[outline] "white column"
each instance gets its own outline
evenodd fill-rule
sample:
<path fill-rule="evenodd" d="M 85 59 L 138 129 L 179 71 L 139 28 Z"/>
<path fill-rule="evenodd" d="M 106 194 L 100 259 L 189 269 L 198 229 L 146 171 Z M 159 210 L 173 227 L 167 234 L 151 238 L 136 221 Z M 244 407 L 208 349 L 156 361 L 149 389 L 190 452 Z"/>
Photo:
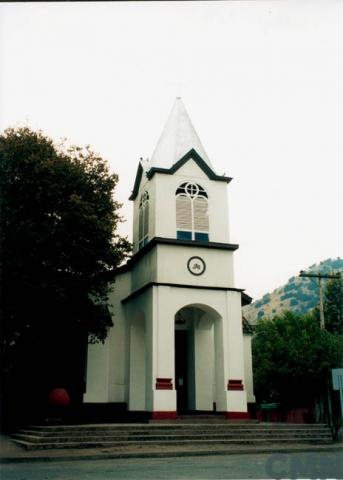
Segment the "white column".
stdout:
<path fill-rule="evenodd" d="M 169 295 L 170 287 L 161 287 L 153 286 L 152 316 L 147 321 L 146 339 L 147 339 L 146 357 L 147 361 L 147 410 L 153 412 L 153 418 L 174 418 L 176 415 L 175 364 L 175 320 L 174 316 L 175 312 L 170 308 Z"/>
<path fill-rule="evenodd" d="M 214 324 L 214 339 L 215 361 L 215 396 L 216 410 L 219 412 L 228 412 L 228 394 L 227 390 L 228 366 L 228 345 L 226 340 L 227 336 L 227 323 L 225 318 L 216 318 Z"/>
<path fill-rule="evenodd" d="M 227 329 L 226 333 L 227 353 L 227 377 L 226 382 L 228 382 L 228 412 L 230 412 L 232 418 L 243 418 L 245 413 L 247 413 L 247 400 L 245 380 L 244 363 L 243 331 L 242 326 L 241 296 L 240 292 L 227 291 Z M 241 385 L 241 390 L 239 385 Z"/>

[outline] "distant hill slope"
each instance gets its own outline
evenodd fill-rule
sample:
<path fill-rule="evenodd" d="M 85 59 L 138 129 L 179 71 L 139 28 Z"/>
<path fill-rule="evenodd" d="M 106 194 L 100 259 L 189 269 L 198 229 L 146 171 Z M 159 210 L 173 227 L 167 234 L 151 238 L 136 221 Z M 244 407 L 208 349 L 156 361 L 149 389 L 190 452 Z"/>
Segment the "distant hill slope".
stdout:
<path fill-rule="evenodd" d="M 265 294 L 262 298 L 243 308 L 243 313 L 245 317 L 250 323 L 255 324 L 259 318 L 266 317 L 270 318 L 281 313 L 284 310 L 290 310 L 300 314 L 304 314 L 318 305 L 319 299 L 319 295 L 318 280 L 296 276 L 290 278 L 286 284 L 274 290 L 273 292 Z M 327 259 L 319 264 L 315 264 L 304 270 L 307 272 L 313 272 L 329 273 L 343 271 L 343 259 L 339 257 L 336 259 Z"/>

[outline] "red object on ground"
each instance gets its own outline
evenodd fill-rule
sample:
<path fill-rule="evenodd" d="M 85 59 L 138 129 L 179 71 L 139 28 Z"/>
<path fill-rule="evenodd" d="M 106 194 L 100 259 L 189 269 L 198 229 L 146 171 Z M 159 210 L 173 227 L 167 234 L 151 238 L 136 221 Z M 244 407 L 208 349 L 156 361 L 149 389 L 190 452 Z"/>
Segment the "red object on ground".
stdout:
<path fill-rule="evenodd" d="M 61 388 L 53 388 L 48 394 L 48 403 L 53 406 L 58 406 L 65 407 L 69 406 L 70 402 L 70 397 L 68 393 L 65 389 Z"/>

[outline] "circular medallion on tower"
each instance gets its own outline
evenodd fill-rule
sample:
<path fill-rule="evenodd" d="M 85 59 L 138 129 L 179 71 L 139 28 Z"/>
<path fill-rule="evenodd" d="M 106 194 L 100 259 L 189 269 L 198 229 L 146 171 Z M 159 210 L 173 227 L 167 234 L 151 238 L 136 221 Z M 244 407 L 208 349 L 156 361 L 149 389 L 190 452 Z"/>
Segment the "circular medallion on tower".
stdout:
<path fill-rule="evenodd" d="M 187 267 L 190 273 L 194 275 L 198 276 L 204 273 L 206 268 L 206 265 L 203 259 L 197 256 L 194 256 L 189 259 L 187 263 Z"/>

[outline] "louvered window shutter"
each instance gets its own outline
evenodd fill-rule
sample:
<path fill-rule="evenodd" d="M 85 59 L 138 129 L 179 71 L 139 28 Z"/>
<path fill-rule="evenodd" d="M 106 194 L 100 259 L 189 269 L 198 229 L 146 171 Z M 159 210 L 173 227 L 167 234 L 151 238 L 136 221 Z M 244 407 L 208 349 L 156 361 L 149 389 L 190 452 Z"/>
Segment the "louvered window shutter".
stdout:
<path fill-rule="evenodd" d="M 148 235 L 149 227 L 149 204 L 150 203 L 146 202 L 144 207 L 144 213 L 143 232 L 143 238 L 144 238 Z"/>
<path fill-rule="evenodd" d="M 191 199 L 185 195 L 178 195 L 176 198 L 176 216 L 177 230 L 187 230 L 192 231 L 192 208 Z"/>
<path fill-rule="evenodd" d="M 138 234 L 139 241 L 141 241 L 143 237 L 143 209 L 142 205 L 139 209 L 139 236 Z"/>
<path fill-rule="evenodd" d="M 209 228 L 208 209 L 208 204 L 207 199 L 201 197 L 197 197 L 193 199 L 194 225 L 194 230 L 200 232 L 208 232 Z"/>

